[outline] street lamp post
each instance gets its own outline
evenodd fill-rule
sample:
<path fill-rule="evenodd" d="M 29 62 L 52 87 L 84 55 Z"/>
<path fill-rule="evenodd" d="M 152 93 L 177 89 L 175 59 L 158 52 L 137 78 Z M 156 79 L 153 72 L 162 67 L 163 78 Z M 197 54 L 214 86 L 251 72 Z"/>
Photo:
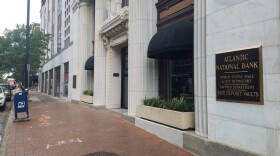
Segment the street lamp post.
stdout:
<path fill-rule="evenodd" d="M 30 10 L 30 0 L 27 0 L 27 17 L 26 32 L 26 50 L 25 65 L 25 81 L 24 85 L 26 89 L 27 88 L 29 87 L 29 76 L 30 66 L 29 61 L 29 57 L 30 41 L 29 43 L 30 37 L 30 28 L 29 24 Z"/>

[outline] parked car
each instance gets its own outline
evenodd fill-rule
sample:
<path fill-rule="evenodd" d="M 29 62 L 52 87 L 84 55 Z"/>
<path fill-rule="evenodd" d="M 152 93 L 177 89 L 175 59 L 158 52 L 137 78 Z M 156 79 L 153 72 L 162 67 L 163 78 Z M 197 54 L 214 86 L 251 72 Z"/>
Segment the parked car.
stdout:
<path fill-rule="evenodd" d="M 0 84 L 0 87 L 4 89 L 4 93 L 6 97 L 6 99 L 7 101 L 11 101 L 12 97 L 12 92 L 11 88 L 9 84 Z"/>
<path fill-rule="evenodd" d="M 6 97 L 4 91 L 4 89 L 0 87 L 0 109 L 3 110 L 4 110 L 6 103 Z"/>

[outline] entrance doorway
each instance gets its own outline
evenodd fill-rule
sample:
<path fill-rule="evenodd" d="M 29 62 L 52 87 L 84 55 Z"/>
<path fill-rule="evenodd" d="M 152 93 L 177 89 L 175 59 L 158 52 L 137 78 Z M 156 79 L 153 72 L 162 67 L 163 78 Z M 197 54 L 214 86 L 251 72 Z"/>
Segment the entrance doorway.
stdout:
<path fill-rule="evenodd" d="M 49 90 L 48 94 L 51 95 L 53 94 L 53 70 L 52 68 L 49 72 Z"/>
<path fill-rule="evenodd" d="M 48 79 L 49 81 L 48 75 L 48 71 L 46 71 L 45 74 L 45 88 L 44 93 L 48 93 Z"/>
<path fill-rule="evenodd" d="M 44 91 L 44 87 L 45 77 L 44 73 L 42 73 L 41 82 L 41 90 L 42 94 Z"/>
<path fill-rule="evenodd" d="M 55 68 L 55 77 L 54 92 L 54 96 L 59 97 L 60 97 L 60 66 L 59 66 Z"/>
<path fill-rule="evenodd" d="M 126 47 L 121 49 L 121 108 L 123 108 L 127 109 L 128 107 L 128 47 Z"/>

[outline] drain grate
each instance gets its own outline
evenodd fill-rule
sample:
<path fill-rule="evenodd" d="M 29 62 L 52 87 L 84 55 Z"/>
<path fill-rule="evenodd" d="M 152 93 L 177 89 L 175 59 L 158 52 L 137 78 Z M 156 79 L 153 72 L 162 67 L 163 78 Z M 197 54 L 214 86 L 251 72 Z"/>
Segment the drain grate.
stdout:
<path fill-rule="evenodd" d="M 115 153 L 109 152 L 94 152 L 96 153 L 91 153 L 83 156 L 119 156 Z"/>

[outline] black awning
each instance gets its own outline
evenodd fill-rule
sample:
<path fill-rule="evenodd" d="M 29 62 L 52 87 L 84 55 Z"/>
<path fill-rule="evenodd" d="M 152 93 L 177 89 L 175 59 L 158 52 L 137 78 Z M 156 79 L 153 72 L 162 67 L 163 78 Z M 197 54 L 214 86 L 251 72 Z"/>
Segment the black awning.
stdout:
<path fill-rule="evenodd" d="M 88 58 L 85 64 L 85 70 L 93 70 L 94 68 L 94 56 L 92 56 Z"/>
<path fill-rule="evenodd" d="M 148 57 L 150 58 L 163 59 L 171 59 L 192 58 L 193 56 L 193 22 L 191 21 L 183 21 L 163 29 L 159 31 L 154 35 L 150 41 L 148 48 Z"/>

